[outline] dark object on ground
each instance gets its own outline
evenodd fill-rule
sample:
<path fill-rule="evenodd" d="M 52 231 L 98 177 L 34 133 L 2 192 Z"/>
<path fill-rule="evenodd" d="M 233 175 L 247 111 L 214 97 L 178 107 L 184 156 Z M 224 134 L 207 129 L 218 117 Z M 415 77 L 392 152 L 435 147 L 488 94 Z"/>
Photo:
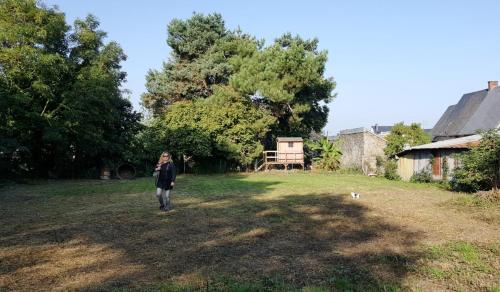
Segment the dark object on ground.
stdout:
<path fill-rule="evenodd" d="M 102 167 L 101 170 L 100 179 L 103 180 L 109 180 L 110 178 L 111 173 L 110 168 L 105 166 L 106 167 Z"/>
<path fill-rule="evenodd" d="M 118 167 L 116 172 L 119 179 L 132 179 L 134 178 L 136 174 L 136 170 L 135 169 L 132 165 L 128 164 L 122 164 L 122 165 Z"/>

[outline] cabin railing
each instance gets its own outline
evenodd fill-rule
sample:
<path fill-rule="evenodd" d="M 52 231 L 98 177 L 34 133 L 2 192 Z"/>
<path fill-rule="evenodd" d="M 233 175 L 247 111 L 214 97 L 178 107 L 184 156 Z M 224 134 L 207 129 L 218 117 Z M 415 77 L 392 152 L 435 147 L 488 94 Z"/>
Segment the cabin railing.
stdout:
<path fill-rule="evenodd" d="M 282 164 L 303 163 L 304 159 L 304 153 L 300 152 L 292 153 L 273 151 L 264 151 L 264 159 L 265 163 L 270 164 Z"/>

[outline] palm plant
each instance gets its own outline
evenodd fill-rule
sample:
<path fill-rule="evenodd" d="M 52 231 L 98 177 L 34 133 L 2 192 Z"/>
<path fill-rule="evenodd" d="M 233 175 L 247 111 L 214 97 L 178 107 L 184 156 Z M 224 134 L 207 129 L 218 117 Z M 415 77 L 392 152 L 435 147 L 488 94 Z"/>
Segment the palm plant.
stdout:
<path fill-rule="evenodd" d="M 331 142 L 326 138 L 328 137 L 324 137 L 319 140 L 307 143 L 311 150 L 316 151 L 320 154 L 312 159 L 318 167 L 323 170 L 332 171 L 336 170 L 340 168 L 340 161 L 342 154 L 339 145 L 340 141 Z"/>

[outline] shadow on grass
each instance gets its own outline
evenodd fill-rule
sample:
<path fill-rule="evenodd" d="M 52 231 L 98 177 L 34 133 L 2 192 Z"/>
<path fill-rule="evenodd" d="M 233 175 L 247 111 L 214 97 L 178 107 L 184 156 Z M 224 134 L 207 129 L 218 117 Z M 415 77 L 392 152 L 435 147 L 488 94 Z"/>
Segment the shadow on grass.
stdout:
<path fill-rule="evenodd" d="M 371 214 L 368 208 L 348 198 L 347 194 L 314 193 L 277 195 L 273 197 L 263 196 L 280 182 L 250 182 L 243 176 L 185 177 L 175 199 L 175 211 L 164 213 L 154 210 L 151 197 L 121 204 L 118 196 L 109 212 L 92 212 L 91 208 L 96 202 L 89 200 L 70 200 L 62 202 L 60 208 L 70 208 L 65 216 L 54 215 L 33 224 L 32 206 L 18 214 L 18 218 L 1 218 L 8 223 L 18 219 L 32 225 L 20 231 L 1 228 L 0 247 L 6 257 L 0 268 L 0 288 L 13 289 L 39 288 L 104 289 L 147 286 L 167 289 L 202 288 L 210 290 L 244 289 L 257 290 L 286 290 L 304 287 L 321 287 L 325 289 L 352 290 L 391 290 L 403 286 L 403 280 L 419 256 L 414 250 L 421 234 L 402 229 Z M 11 215 L 15 216 L 15 209 L 25 207 L 20 196 L 18 204 L 10 203 Z M 26 273 L 46 273 L 50 268 L 53 278 L 37 275 L 22 279 Z M 30 256 L 16 264 L 15 258 L 27 250 Z M 71 207 L 84 211 L 71 213 Z"/>

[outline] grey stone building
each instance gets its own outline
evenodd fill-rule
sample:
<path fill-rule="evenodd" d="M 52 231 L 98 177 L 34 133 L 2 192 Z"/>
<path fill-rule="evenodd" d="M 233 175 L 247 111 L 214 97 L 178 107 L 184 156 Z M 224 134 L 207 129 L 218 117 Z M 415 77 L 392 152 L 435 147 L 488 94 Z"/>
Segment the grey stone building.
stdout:
<path fill-rule="evenodd" d="M 357 128 L 353 129 L 343 130 L 334 138 L 340 141 L 340 147 L 342 152 L 341 167 L 346 168 L 355 168 L 362 169 L 364 173 L 368 175 L 376 173 L 376 162 L 377 156 L 384 156 L 384 149 L 387 143 L 385 139 L 380 136 L 373 133 L 370 129 L 364 128 Z"/>

